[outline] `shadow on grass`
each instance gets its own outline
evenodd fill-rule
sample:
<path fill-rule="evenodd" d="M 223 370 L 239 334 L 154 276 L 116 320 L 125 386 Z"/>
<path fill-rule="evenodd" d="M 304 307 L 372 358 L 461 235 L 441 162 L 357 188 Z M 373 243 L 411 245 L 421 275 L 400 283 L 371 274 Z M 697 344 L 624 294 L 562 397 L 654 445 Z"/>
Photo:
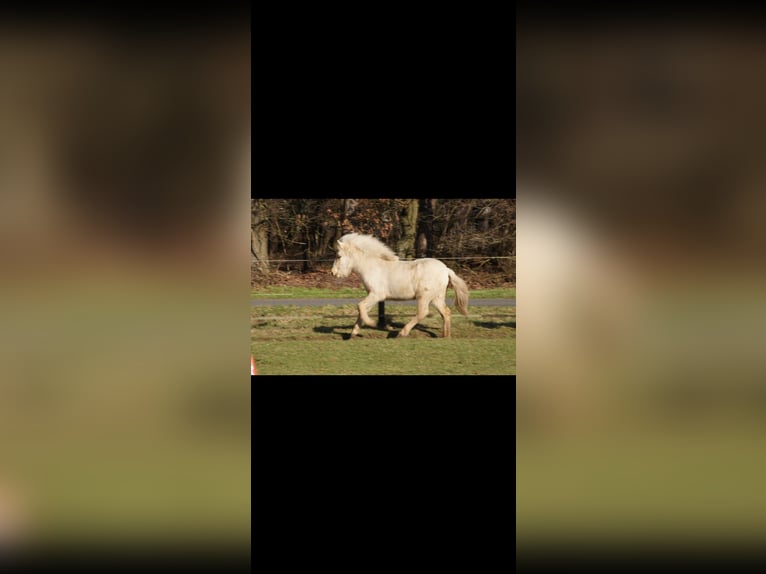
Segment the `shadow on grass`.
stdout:
<path fill-rule="evenodd" d="M 317 333 L 321 333 L 338 335 L 343 340 L 348 340 L 352 339 L 350 330 L 354 325 L 350 326 L 347 324 L 342 325 L 332 326 L 323 326 L 313 327 L 313 331 Z M 362 329 L 357 337 L 365 338 L 364 337 L 365 330 L 382 330 L 380 329 L 374 329 L 367 327 L 362 328 Z"/>
<path fill-rule="evenodd" d="M 504 327 L 516 328 L 516 321 L 497 322 L 485 321 L 473 321 L 474 325 L 485 328 L 492 329 Z"/>
<path fill-rule="evenodd" d="M 345 325 L 325 326 L 315 326 L 312 330 L 317 333 L 321 333 L 339 335 L 343 340 L 347 340 L 351 339 L 351 332 L 346 332 L 354 326 Z M 403 323 L 388 323 L 385 328 L 377 328 L 363 327 L 360 331 L 359 335 L 364 336 L 365 331 L 381 331 L 389 333 L 386 338 L 391 339 L 396 338 L 405 324 Z M 421 325 L 416 325 L 413 330 L 421 331 L 436 339 L 439 335 Z"/>
<path fill-rule="evenodd" d="M 317 333 L 333 334 L 338 335 L 343 339 L 347 340 L 351 338 L 350 332 L 343 332 L 349 330 L 351 327 L 347 324 L 342 325 L 330 326 L 321 326 L 313 327 L 313 331 Z"/>
<path fill-rule="evenodd" d="M 387 338 L 396 338 L 401 330 L 405 325 L 407 323 L 395 323 L 391 322 L 393 323 L 389 323 L 389 329 L 395 329 L 388 336 Z M 413 327 L 412 331 L 418 331 L 423 332 L 427 334 L 433 338 L 438 338 L 438 334 L 435 333 L 422 325 L 419 324 Z"/>

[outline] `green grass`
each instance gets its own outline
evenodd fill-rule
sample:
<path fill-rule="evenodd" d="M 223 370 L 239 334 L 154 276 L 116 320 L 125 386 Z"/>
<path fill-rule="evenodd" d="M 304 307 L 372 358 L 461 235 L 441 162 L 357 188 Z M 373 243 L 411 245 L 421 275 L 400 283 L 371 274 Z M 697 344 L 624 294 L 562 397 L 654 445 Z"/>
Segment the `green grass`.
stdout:
<path fill-rule="evenodd" d="M 414 306 L 388 305 L 386 315 L 392 330 L 381 330 L 364 327 L 354 340 L 348 340 L 357 315 L 355 305 L 312 307 L 282 305 L 251 308 L 251 347 L 259 374 L 295 374 L 300 375 L 323 374 L 399 375 L 420 374 L 479 374 L 492 375 L 515 374 L 515 307 L 485 307 L 470 310 L 469 318 L 452 311 L 452 338 L 441 338 L 442 318 L 435 310 L 405 338 L 392 338 L 414 314 Z"/>
<path fill-rule="evenodd" d="M 686 421 L 665 427 L 647 424 L 632 429 L 615 424 L 598 432 L 535 439 L 516 436 L 516 512 L 517 540 L 520 544 L 535 543 L 551 538 L 596 541 L 600 544 L 613 540 L 634 540 L 639 537 L 666 541 L 678 537 L 719 538 L 761 535 L 766 527 L 766 498 L 760 494 L 766 477 L 766 463 L 762 454 L 766 431 L 761 422 L 749 423 L 733 420 L 720 424 L 703 421 L 695 426 Z"/>
<path fill-rule="evenodd" d="M 334 341 L 315 340 L 301 341 L 255 341 L 252 348 L 259 374 L 302 375 L 339 375 L 348 374 L 371 375 L 472 375 L 506 375 L 515 373 L 515 339 L 510 338 L 499 342 L 495 340 L 441 339 L 429 340 L 410 338 L 411 339 Z"/>
<path fill-rule="evenodd" d="M 0 382 L 0 435 L 14 439 L 0 442 L 0 491 L 18 489 L 22 502 L 27 502 L 34 546 L 37 537 L 59 543 L 72 540 L 95 545 L 106 538 L 134 541 L 136 536 L 157 542 L 172 536 L 218 536 L 250 540 L 250 388 L 241 371 L 227 372 L 237 361 L 237 324 L 242 318 L 231 289 L 201 282 L 145 280 L 140 274 L 123 280 L 75 277 L 64 273 L 53 292 L 44 293 L 42 281 L 4 285 L 3 332 L 8 342 Z"/>
<path fill-rule="evenodd" d="M 341 288 L 337 289 L 321 288 L 287 287 L 278 286 L 274 287 L 266 287 L 256 290 L 251 290 L 251 299 L 310 298 L 342 298 L 365 297 L 368 293 L 362 288 Z M 497 289 L 470 290 L 470 298 L 516 298 L 515 288 L 499 288 Z M 448 289 L 448 297 L 454 297 L 453 289 Z"/>

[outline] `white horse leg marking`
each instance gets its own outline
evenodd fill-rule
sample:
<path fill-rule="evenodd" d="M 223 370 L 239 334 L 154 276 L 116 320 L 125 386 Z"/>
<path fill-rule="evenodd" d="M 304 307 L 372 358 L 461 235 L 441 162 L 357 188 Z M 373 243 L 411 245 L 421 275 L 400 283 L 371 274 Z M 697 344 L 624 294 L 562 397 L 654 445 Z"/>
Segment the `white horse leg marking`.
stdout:
<path fill-rule="evenodd" d="M 417 300 L 417 312 L 416 317 L 406 324 L 402 331 L 396 336 L 401 337 L 407 337 L 409 334 L 412 328 L 425 318 L 428 314 L 428 308 L 430 303 L 429 299 L 422 297 Z"/>

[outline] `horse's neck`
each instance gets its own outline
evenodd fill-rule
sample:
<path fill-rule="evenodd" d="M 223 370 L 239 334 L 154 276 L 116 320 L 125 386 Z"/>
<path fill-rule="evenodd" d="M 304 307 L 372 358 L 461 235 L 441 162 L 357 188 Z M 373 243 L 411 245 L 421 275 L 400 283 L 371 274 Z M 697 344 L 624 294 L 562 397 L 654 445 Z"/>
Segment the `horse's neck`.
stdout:
<path fill-rule="evenodd" d="M 390 262 L 384 260 L 379 258 L 360 258 L 355 261 L 353 269 L 355 271 L 362 277 L 368 275 L 374 271 L 387 266 Z"/>

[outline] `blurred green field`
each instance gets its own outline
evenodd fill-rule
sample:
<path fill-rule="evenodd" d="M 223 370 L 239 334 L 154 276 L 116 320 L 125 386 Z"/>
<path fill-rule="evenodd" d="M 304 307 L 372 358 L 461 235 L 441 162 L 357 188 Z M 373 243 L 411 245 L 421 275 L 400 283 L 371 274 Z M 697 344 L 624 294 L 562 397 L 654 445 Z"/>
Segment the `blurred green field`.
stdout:
<path fill-rule="evenodd" d="M 702 415 L 695 421 L 646 416 L 642 424 L 630 426 L 615 422 L 601 428 L 552 436 L 516 435 L 516 527 L 518 547 L 521 551 L 549 541 L 588 542 L 601 546 L 616 542 L 648 541 L 714 543 L 763 539 L 766 535 L 766 498 L 763 487 L 766 482 L 766 460 L 763 456 L 766 427 L 755 417 L 741 417 L 712 421 Z"/>
<path fill-rule="evenodd" d="M 397 333 L 414 315 L 415 307 L 388 303 L 385 314 L 392 330 L 364 328 L 354 340 L 348 340 L 357 316 L 355 305 L 308 307 L 286 305 L 251 308 L 251 348 L 259 374 L 311 375 L 315 374 L 408 375 L 430 374 L 461 375 L 507 375 L 516 373 L 516 323 L 514 307 L 469 307 L 469 318 L 452 311 L 452 338 L 441 338 L 442 318 L 435 310 L 405 338 L 394 338 Z"/>
<path fill-rule="evenodd" d="M 241 312 L 235 289 L 198 284 L 188 289 L 183 283 L 142 281 L 129 276 L 116 285 L 114 281 L 63 283 L 51 294 L 42 284 L 5 287 L 0 302 L 4 319 L 0 332 L 5 338 L 0 369 L 0 434 L 7 438 L 0 443 L 0 521 L 4 520 L 8 504 L 19 505 L 34 544 L 97 543 L 112 541 L 234 541 L 249 544 L 251 467 L 250 446 L 250 387 L 241 369 L 241 350 L 237 350 Z"/>

